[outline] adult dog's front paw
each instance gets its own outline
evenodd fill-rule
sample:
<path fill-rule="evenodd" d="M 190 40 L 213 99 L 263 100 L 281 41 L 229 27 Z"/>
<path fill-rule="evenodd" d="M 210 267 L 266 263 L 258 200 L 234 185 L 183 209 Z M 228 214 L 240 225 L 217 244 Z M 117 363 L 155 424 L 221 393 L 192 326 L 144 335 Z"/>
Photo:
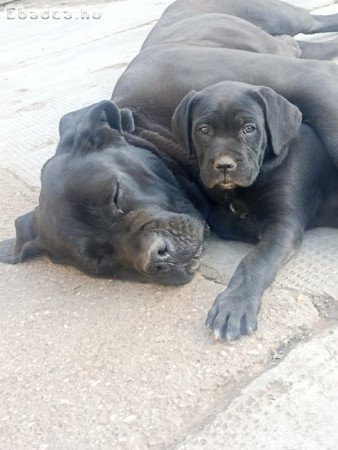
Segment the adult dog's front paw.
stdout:
<path fill-rule="evenodd" d="M 224 339 L 229 341 L 239 339 L 241 335 L 252 334 L 257 328 L 257 317 L 260 305 L 260 301 L 251 297 L 239 291 L 235 292 L 227 289 L 218 296 L 208 314 L 206 321 L 206 326 L 214 332 L 215 339 L 220 340 Z"/>

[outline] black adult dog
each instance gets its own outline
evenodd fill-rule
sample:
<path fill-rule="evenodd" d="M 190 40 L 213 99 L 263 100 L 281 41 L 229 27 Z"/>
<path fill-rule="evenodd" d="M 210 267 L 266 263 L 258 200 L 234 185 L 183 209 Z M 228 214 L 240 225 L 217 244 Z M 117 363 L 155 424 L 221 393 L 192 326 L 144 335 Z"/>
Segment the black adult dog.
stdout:
<path fill-rule="evenodd" d="M 104 275 L 163 284 L 184 284 L 190 281 L 198 269 L 208 230 L 205 220 L 210 210 L 209 203 L 197 185 L 189 180 L 186 174 L 175 161 L 159 153 L 152 144 L 132 134 L 134 123 L 130 110 L 118 108 L 111 101 L 104 101 L 67 114 L 60 121 L 60 141 L 55 154 L 42 168 L 39 205 L 35 210 L 16 219 L 16 239 L 0 242 L 0 261 L 12 264 L 23 262 L 40 255 L 47 255 L 55 262 L 74 265 L 91 275 Z M 231 238 L 252 241 L 257 241 L 258 230 L 256 221 L 248 215 L 244 220 L 230 212 L 227 219 Z"/>
<path fill-rule="evenodd" d="M 60 141 L 55 155 L 43 166 L 39 206 L 33 211 L 16 219 L 16 240 L 3 241 L 0 246 L 0 261 L 10 263 L 22 262 L 36 256 L 46 254 L 57 262 L 75 265 L 89 274 L 128 277 L 133 273 L 133 279 L 164 284 L 183 284 L 191 280 L 198 267 L 207 230 L 204 218 L 208 213 L 208 204 L 199 190 L 186 176 L 176 163 L 160 156 L 151 144 L 131 134 L 134 128 L 132 116 L 127 109 L 119 110 L 111 101 L 105 101 L 66 115 L 60 121 Z"/>
<path fill-rule="evenodd" d="M 337 31 L 338 15 L 328 16 L 313 16 L 303 9 L 295 7 L 283 2 L 271 0 L 254 0 L 249 2 L 245 0 L 223 0 L 195 1 L 179 0 L 169 6 L 144 42 L 142 50 L 151 46 L 169 44 L 188 44 L 209 47 L 219 47 L 286 56 L 293 56 L 308 59 L 322 59 L 327 60 L 338 56 L 338 39 L 334 39 L 328 42 L 311 42 L 294 39 L 290 36 L 300 33 L 313 33 L 333 31 Z"/>
<path fill-rule="evenodd" d="M 336 65 L 282 56 L 287 41 L 279 41 L 263 32 L 262 28 L 272 34 L 327 31 L 338 30 L 338 16 L 316 17 L 284 3 L 263 0 L 255 2 L 218 0 L 208 2 L 180 0 L 169 7 L 146 41 L 141 52 L 129 66 L 115 88 L 113 98 L 118 105 L 131 107 L 137 126 L 136 132 L 178 160 L 194 177 L 199 168 L 201 180 L 210 194 L 217 199 L 231 204 L 232 209 L 240 214 L 249 212 L 257 217 L 261 228 L 261 241 L 252 253 L 241 262 L 229 284 L 227 290 L 219 295 L 207 318 L 207 326 L 214 330 L 216 338 L 235 339 L 256 329 L 261 296 L 264 290 L 272 281 L 280 265 L 288 259 L 301 242 L 304 228 L 321 225 L 338 226 L 337 173 L 332 160 L 338 165 L 338 87 L 338 71 Z M 228 238 L 223 219 L 228 217 L 224 207 L 212 213 L 209 220 L 219 234 Z M 304 55 L 316 56 L 317 48 L 299 43 Z M 314 130 L 301 124 L 301 111 Z M 252 23 L 243 26 L 243 20 L 221 15 L 235 15 Z M 226 80 L 237 81 L 251 84 L 227 83 L 214 84 Z M 186 27 L 189 21 L 194 24 L 193 33 Z M 171 117 L 178 105 L 172 123 L 172 135 L 170 128 Z"/>

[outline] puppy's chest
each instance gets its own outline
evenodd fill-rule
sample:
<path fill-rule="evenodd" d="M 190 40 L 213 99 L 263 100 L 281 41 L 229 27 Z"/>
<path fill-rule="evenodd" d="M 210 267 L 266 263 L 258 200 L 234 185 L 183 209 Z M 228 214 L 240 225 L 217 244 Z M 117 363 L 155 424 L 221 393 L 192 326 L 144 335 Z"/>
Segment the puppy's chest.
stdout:
<path fill-rule="evenodd" d="M 257 199 L 251 190 L 246 189 L 241 190 L 237 188 L 238 189 L 232 190 L 223 190 L 219 194 L 222 198 L 221 203 L 226 204 L 230 211 L 243 218 L 249 215 L 259 215 L 259 211 Z"/>
<path fill-rule="evenodd" d="M 248 216 L 248 215 L 252 215 L 252 211 L 246 201 L 245 201 L 237 195 L 236 195 L 231 191 L 225 195 L 224 200 L 231 212 L 235 213 L 237 215 L 241 218 L 244 218 Z"/>
<path fill-rule="evenodd" d="M 262 189 L 255 187 L 251 187 L 249 188 L 237 188 L 233 190 L 226 190 L 218 188 L 215 188 L 209 191 L 210 196 L 219 203 L 227 206 L 231 212 L 243 218 L 249 215 L 254 216 L 258 219 L 266 214 L 266 202 L 262 193 Z"/>

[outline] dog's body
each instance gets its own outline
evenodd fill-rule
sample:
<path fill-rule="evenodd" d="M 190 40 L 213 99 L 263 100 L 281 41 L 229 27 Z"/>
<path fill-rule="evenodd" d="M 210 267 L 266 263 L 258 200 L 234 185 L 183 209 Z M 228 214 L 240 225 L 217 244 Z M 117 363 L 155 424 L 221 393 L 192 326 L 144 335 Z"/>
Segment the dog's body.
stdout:
<path fill-rule="evenodd" d="M 324 16 L 312 15 L 304 9 L 289 4 L 289 3 L 277 0 L 256 0 L 248 2 L 247 0 L 211 0 L 207 1 L 201 0 L 176 0 L 167 8 L 145 41 L 145 47 L 156 33 L 161 33 L 163 29 L 188 18 L 216 13 L 228 15 L 241 18 L 260 28 L 271 35 L 286 35 L 293 36 L 299 33 L 310 34 L 324 32 L 337 31 L 337 15 Z"/>
<path fill-rule="evenodd" d="M 146 41 L 141 52 L 130 65 L 117 84 L 112 97 L 119 106 L 128 106 L 133 110 L 137 126 L 136 132 L 172 156 L 189 170 L 193 178 L 198 170 L 209 194 L 218 200 L 229 203 L 238 214 L 249 213 L 257 217 L 261 230 L 261 241 L 252 253 L 240 263 L 225 292 L 219 295 L 208 316 L 207 325 L 214 330 L 216 337 L 232 339 L 254 331 L 262 293 L 271 283 L 280 267 L 301 244 L 304 229 L 313 226 L 338 226 L 338 174 L 332 160 L 338 165 L 338 106 L 338 71 L 335 65 L 283 56 L 287 50 L 270 36 L 266 40 L 262 39 L 263 30 L 253 27 L 257 25 L 273 34 L 337 30 L 337 17 L 315 18 L 303 11 L 278 2 L 263 1 L 248 3 L 241 0 L 237 2 L 224 1 L 196 2 L 180 0 L 169 7 Z M 243 111 L 243 96 L 253 96 L 253 91 L 261 96 L 247 113 L 253 123 L 257 114 L 263 114 L 263 109 L 270 109 L 270 117 L 276 116 L 275 125 L 259 134 L 262 140 L 245 144 L 258 153 L 254 170 L 249 177 L 249 162 L 244 168 L 243 151 L 240 155 L 239 130 L 233 131 L 232 116 Z M 229 222 L 229 212 L 224 208 L 215 207 L 209 218 L 210 224 L 222 237 L 231 237 L 231 231 L 225 227 Z M 254 23 L 245 29 L 253 37 L 257 33 L 257 42 L 252 38 L 249 44 L 242 30 L 233 37 L 228 17 L 219 17 L 220 13 L 237 15 Z M 218 126 L 217 131 L 204 146 L 195 142 L 194 128 L 199 120 L 200 130 L 214 120 Z M 301 114 L 288 100 L 297 105 L 314 130 L 304 124 L 300 126 Z M 187 21 L 194 21 L 195 34 L 187 30 Z M 203 91 L 199 93 L 193 92 L 179 105 L 183 97 L 192 90 Z M 274 154 L 272 141 L 279 141 L 279 147 Z M 173 137 L 170 124 L 172 115 L 178 106 L 173 121 Z M 194 126 L 194 111 L 201 106 Z M 268 95 L 263 89 L 251 85 L 270 87 Z M 215 12 L 215 16 L 195 16 Z M 264 127 L 269 126 L 267 113 Z M 210 28 L 203 28 L 207 19 Z M 202 106 L 199 101 L 203 95 L 204 102 Z M 235 50 L 229 49 L 234 41 Z M 222 84 L 225 79 L 232 82 Z M 204 163 L 209 157 L 209 165 Z"/>
<path fill-rule="evenodd" d="M 308 125 L 302 124 L 299 110 L 269 88 L 260 88 L 235 82 L 224 82 L 209 87 L 197 93 L 188 94 L 178 108 L 173 119 L 173 126 L 179 136 L 190 140 L 191 151 L 197 155 L 202 183 L 209 188 L 209 194 L 225 203 L 229 202 L 239 214 L 250 214 L 257 218 L 261 232 L 261 241 L 251 253 L 241 261 L 225 292 L 219 295 L 207 318 L 207 325 L 214 330 L 217 337 L 235 338 L 256 328 L 256 317 L 260 307 L 260 300 L 264 291 L 271 283 L 281 265 L 288 260 L 301 244 L 304 230 L 316 226 L 338 227 L 338 172 L 319 138 Z M 224 228 L 223 221 L 227 222 L 227 214 L 223 208 L 214 208 L 208 220 L 211 228 L 223 237 L 228 237 L 229 231 Z"/>
<path fill-rule="evenodd" d="M 214 0 L 206 2 L 190 2 L 186 0 L 181 0 L 173 3 L 164 13 L 146 39 L 141 50 L 154 46 L 180 43 L 208 47 L 218 47 L 287 56 L 292 56 L 310 59 L 331 59 L 338 56 L 338 44 L 337 39 L 323 43 L 297 40 L 291 37 L 298 33 L 303 33 L 336 30 L 338 19 L 331 16 L 313 16 L 303 9 L 294 7 L 286 3 L 268 1 L 264 0 L 251 2 L 244 1 Z M 274 5 L 277 9 L 273 10 Z"/>

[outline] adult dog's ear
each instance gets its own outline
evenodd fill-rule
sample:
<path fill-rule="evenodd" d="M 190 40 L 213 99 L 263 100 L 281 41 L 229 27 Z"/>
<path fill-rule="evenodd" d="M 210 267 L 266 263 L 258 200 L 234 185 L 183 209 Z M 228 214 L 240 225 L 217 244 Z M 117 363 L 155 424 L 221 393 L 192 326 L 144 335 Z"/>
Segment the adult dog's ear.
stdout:
<path fill-rule="evenodd" d="M 36 210 L 31 212 L 17 218 L 15 222 L 16 232 L 16 239 L 11 239 L 0 242 L 0 261 L 9 264 L 15 264 L 26 261 L 43 253 L 43 249 L 39 241 L 35 216 Z"/>
<path fill-rule="evenodd" d="M 172 129 L 174 136 L 184 149 L 186 149 L 191 156 L 193 153 L 192 130 L 192 109 L 194 101 L 197 91 L 192 90 L 183 98 L 181 102 L 176 109 L 173 116 L 171 121 Z"/>
<path fill-rule="evenodd" d="M 122 132 L 131 133 L 135 131 L 135 124 L 132 112 L 128 109 L 126 108 L 122 108 L 121 110 L 120 108 Z"/>
<path fill-rule="evenodd" d="M 286 146 L 297 134 L 302 121 L 302 114 L 298 108 L 283 97 L 271 89 L 266 87 L 261 87 L 259 90 L 259 94 L 263 102 L 266 126 L 268 133 L 268 138 L 272 149 L 275 155 L 280 155 L 282 151 Z"/>
<path fill-rule="evenodd" d="M 85 113 L 77 128 L 77 131 L 74 139 L 73 152 L 87 153 L 93 150 L 99 150 L 104 148 L 115 140 L 116 141 L 120 141 L 123 131 L 123 127 L 127 128 L 129 132 L 133 127 L 133 118 L 131 113 L 126 109 L 122 110 L 122 114 L 118 107 L 112 101 L 103 101 L 96 104 Z"/>
<path fill-rule="evenodd" d="M 113 137 L 117 137 L 124 132 L 130 133 L 134 131 L 135 127 L 132 112 L 126 108 L 120 109 L 111 101 L 105 100 L 88 107 L 66 114 L 61 118 L 59 126 L 60 141 L 57 149 L 57 153 L 86 153 L 94 149 L 98 150 L 110 143 Z"/>

